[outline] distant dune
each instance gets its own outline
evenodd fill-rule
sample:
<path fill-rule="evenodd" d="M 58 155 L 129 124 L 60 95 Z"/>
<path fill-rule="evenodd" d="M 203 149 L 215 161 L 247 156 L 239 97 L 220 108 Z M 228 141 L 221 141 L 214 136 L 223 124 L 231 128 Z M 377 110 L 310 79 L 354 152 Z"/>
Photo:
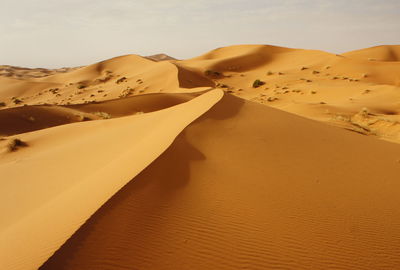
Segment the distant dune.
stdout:
<path fill-rule="evenodd" d="M 120 56 L 80 68 L 53 70 L 5 67 L 0 76 L 0 208 L 4 218 L 0 220 L 0 270 L 39 269 L 223 269 L 400 269 L 400 200 L 400 77 L 399 46 L 379 46 L 337 55 L 321 51 L 296 49 L 265 45 L 237 45 L 217 49 L 191 59 L 177 60 L 163 54 L 147 57 L 132 55 Z"/>
<path fill-rule="evenodd" d="M 60 72 L 41 78 L 21 75 L 18 81 L 11 77 L 0 77 L 1 92 L 0 101 L 4 109 L 15 106 L 45 104 L 68 105 L 95 102 L 148 93 L 162 93 L 200 91 L 214 87 L 218 87 L 236 96 L 274 107 L 309 118 L 325 122 L 368 135 L 377 136 L 384 139 L 396 142 L 400 141 L 399 112 L 399 105 L 400 65 L 398 60 L 399 46 L 380 46 L 337 55 L 319 51 L 295 49 L 264 45 L 241 45 L 216 49 L 196 58 L 180 61 L 157 61 L 170 58 L 163 54 L 153 56 L 155 61 L 135 55 L 121 56 L 65 73 Z M 253 83 L 258 79 L 263 84 L 254 88 Z"/>
<path fill-rule="evenodd" d="M 176 60 L 178 60 L 168 55 L 164 54 L 154 54 L 156 55 L 147 56 L 145 57 L 151 60 L 158 61 L 159 61 Z"/>
<path fill-rule="evenodd" d="M 9 77 L 16 79 L 38 78 L 56 74 L 58 73 L 62 73 L 71 71 L 77 68 L 65 68 L 55 69 L 33 68 L 27 68 L 5 65 L 0 65 L 0 76 Z"/>
<path fill-rule="evenodd" d="M 384 46 L 378 46 L 354 51 L 343 54 L 344 55 L 348 57 L 361 60 L 378 61 L 384 61 L 389 62 L 400 61 L 400 45 L 388 45 Z"/>

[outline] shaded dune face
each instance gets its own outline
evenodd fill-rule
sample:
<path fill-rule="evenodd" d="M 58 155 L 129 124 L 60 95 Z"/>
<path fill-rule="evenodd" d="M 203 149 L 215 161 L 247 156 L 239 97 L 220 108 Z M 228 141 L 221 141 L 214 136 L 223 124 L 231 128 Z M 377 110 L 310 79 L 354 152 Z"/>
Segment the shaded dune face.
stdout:
<path fill-rule="evenodd" d="M 34 106 L 25 106 L 0 110 L 0 135 L 8 136 L 42 129 L 76 122 L 95 120 L 102 119 L 99 113 L 103 113 L 103 115 L 112 118 L 125 116 L 140 113 L 146 113 L 168 108 L 185 102 L 199 95 L 194 93 L 192 94 L 152 94 L 130 97 L 122 99 L 112 100 L 96 103 L 59 106 L 42 105 Z"/>
<path fill-rule="evenodd" d="M 397 207 L 399 183 L 398 179 L 400 146 L 351 133 L 340 129 L 324 125 L 270 108 L 227 95 L 205 114 L 185 129 L 165 152 L 100 208 L 40 269 L 274 269 L 400 269 L 400 212 Z"/>
<path fill-rule="evenodd" d="M 178 77 L 179 87 L 184 88 L 191 89 L 189 88 L 204 87 L 215 87 L 215 83 L 207 78 L 204 77 L 190 70 L 186 69 L 183 68 L 178 65 L 176 65 L 176 67 L 178 71 Z"/>
<path fill-rule="evenodd" d="M 5 217 L 0 235 L 0 264 L 9 269 L 35 269 L 46 260 L 40 269 L 251 269 L 400 269 L 400 214 L 399 206 L 400 145 L 376 139 L 400 142 L 400 46 L 378 46 L 337 55 L 321 51 L 294 49 L 265 45 L 238 45 L 216 49 L 193 59 L 177 60 L 165 55 L 146 57 L 125 55 L 80 68 L 52 70 L 0 66 L 0 189 Z M 25 147 L 16 147 L 19 139 Z"/>
<path fill-rule="evenodd" d="M 37 269 L 66 241 L 78 230 L 81 225 L 119 190 L 164 152 L 185 127 L 206 112 L 223 97 L 223 90 L 212 90 L 182 104 L 150 113 L 105 120 L 70 124 L 17 135 L 18 139 L 11 137 L 5 139 L 1 138 L 0 171 L 2 176 L 0 193 L 2 198 L 1 211 L 7 219 L 0 219 L 0 269 Z M 156 100 L 160 97 L 152 96 Z"/>
<path fill-rule="evenodd" d="M 20 68 L 12 67 L 2 68 L 8 72 L 19 74 L 18 78 L 0 73 L 0 110 L 27 105 L 37 105 L 50 104 L 60 106 L 87 104 L 152 93 L 183 93 L 201 91 L 215 87 L 242 98 L 270 106 L 315 120 L 394 142 L 400 142 L 400 107 L 398 101 L 400 97 L 400 57 L 400 46 L 396 45 L 379 46 L 338 54 L 314 50 L 295 49 L 268 45 L 236 45 L 216 49 L 194 58 L 185 60 L 177 60 L 162 54 L 146 58 L 136 55 L 124 55 L 80 68 L 36 71 L 47 72 L 47 76 L 35 78 Z M 70 120 L 52 118 L 50 127 L 57 123 L 67 123 L 80 120 L 72 115 Z M 85 119 L 98 119 L 94 116 L 85 115 Z M 10 135 L 15 133 L 6 132 L 2 135 Z M 30 127 L 35 124 L 27 122 Z M 44 127 L 43 123 L 37 125 Z M 29 128 L 24 131 L 33 130 Z"/>

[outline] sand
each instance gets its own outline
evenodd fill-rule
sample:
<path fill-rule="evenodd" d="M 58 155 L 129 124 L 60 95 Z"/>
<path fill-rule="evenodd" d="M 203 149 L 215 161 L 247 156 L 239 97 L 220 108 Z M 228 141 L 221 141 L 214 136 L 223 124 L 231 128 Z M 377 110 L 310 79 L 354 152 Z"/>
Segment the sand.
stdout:
<path fill-rule="evenodd" d="M 400 102 L 400 64 L 399 59 L 400 45 L 379 46 L 345 53 L 338 55 L 316 50 L 293 49 L 266 45 L 238 45 L 217 49 L 195 58 L 181 61 L 164 54 L 145 57 L 134 55 L 121 56 L 66 72 L 57 72 L 52 75 L 38 78 L 27 76 L 15 79 L 12 74 L 19 74 L 19 69 L 9 69 L 9 77 L 0 77 L 1 92 L 0 101 L 4 103 L 3 109 L 27 105 L 49 104 L 54 105 L 68 105 L 97 102 L 151 93 L 184 93 L 207 90 L 216 87 L 239 97 L 303 116 L 315 120 L 394 142 L 400 142 Z M 266 83 L 254 89 L 253 83 L 257 79 Z"/>
<path fill-rule="evenodd" d="M 88 66 L 39 77 L 25 75 L 0 77 L 0 101 L 6 102 L 0 109 L 0 206 L 5 218 L 0 221 L 0 269 L 176 269 L 400 269 L 400 216 L 399 205 L 400 141 L 400 77 L 399 46 L 382 46 L 336 55 L 325 52 L 258 45 L 239 45 L 217 49 L 193 59 L 150 59 L 135 55 L 121 56 Z M 252 86 L 258 78 L 262 83 Z"/>
<path fill-rule="evenodd" d="M 18 138 L 30 146 L 15 153 L 2 153 L 0 171 L 2 178 L 0 196 L 2 200 L 1 211 L 8 219 L 2 219 L 0 225 L 0 269 L 36 269 L 92 214 L 117 191 L 165 150 L 182 129 L 216 103 L 222 97 L 222 91 L 214 90 L 188 102 L 168 109 L 146 114 L 126 117 L 105 121 L 95 121 L 79 123 L 46 129 L 31 133 L 20 134 Z M 102 147 L 102 152 L 93 155 L 98 147 Z M 15 203 L 18 207 L 9 207 Z"/>
<path fill-rule="evenodd" d="M 41 269 L 181 269 L 392 269 L 400 267 L 400 259 L 397 255 L 400 250 L 400 212 L 397 208 L 398 200 L 399 146 L 324 125 L 229 96 L 226 97 L 179 135 L 172 146 L 101 208 Z"/>

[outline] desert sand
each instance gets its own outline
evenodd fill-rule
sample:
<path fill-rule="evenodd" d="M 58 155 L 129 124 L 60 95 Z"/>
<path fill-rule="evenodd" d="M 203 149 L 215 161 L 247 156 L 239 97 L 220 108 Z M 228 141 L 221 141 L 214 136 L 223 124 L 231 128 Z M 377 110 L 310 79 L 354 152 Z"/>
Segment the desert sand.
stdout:
<path fill-rule="evenodd" d="M 263 45 L 238 45 L 217 49 L 192 59 L 178 60 L 166 55 L 156 55 L 148 58 L 135 55 L 122 56 L 84 67 L 57 70 L 21 72 L 21 68 L 7 67 L 7 75 L 0 74 L 0 206 L 3 217 L 0 221 L 0 269 L 336 269 L 400 269 L 400 181 L 400 46 L 381 46 L 336 55 L 321 51 L 294 49 Z"/>

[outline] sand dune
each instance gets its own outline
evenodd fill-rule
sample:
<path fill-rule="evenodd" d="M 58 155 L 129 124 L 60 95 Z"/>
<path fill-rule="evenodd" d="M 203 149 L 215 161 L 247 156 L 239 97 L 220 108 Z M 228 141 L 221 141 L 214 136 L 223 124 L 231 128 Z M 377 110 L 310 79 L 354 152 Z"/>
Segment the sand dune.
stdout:
<path fill-rule="evenodd" d="M 388 45 L 384 46 L 378 46 L 370 48 L 362 49 L 342 54 L 347 57 L 356 59 L 374 61 L 385 61 L 389 62 L 396 61 L 400 61 L 400 45 Z"/>
<path fill-rule="evenodd" d="M 0 269 L 131 269 L 400 269 L 400 216 L 399 205 L 400 141 L 400 77 L 399 46 L 379 46 L 336 55 L 322 51 L 295 49 L 264 45 L 238 45 L 217 49 L 191 59 L 177 60 L 161 54 L 149 57 L 125 55 L 83 67 L 62 70 L 28 69 L 7 66 L 0 74 L 0 208 L 5 218 L 0 220 Z"/>
<path fill-rule="evenodd" d="M 199 94 L 173 94 L 167 93 L 165 94 L 153 94 L 110 100 L 103 102 L 86 104 L 66 105 L 47 105 L 25 106 L 0 110 L 0 135 L 7 136 L 38 130 L 51 127 L 70 123 L 86 121 L 112 118 L 155 111 L 167 108 L 190 100 Z"/>
<path fill-rule="evenodd" d="M 167 61 L 157 62 L 135 55 L 128 55 L 110 59 L 105 61 L 84 67 L 65 73 L 59 73 L 54 75 L 41 78 L 18 80 L 10 78 L 0 77 L 0 84 L 4 87 L 1 89 L 0 102 L 4 102 L 5 108 L 27 105 L 47 104 L 60 105 L 65 105 L 87 103 L 107 100 L 141 94 L 167 92 L 181 92 L 196 88 L 200 91 L 207 89 L 216 85 L 209 79 L 201 74 L 194 73 L 188 69 L 183 69 L 173 63 Z"/>
<path fill-rule="evenodd" d="M 1 202 L 1 213 L 8 218 L 0 221 L 0 269 L 36 269 L 91 215 L 119 189 L 149 164 L 168 147 L 183 128 L 210 108 L 222 97 L 222 91 L 214 90 L 186 103 L 152 113 L 110 120 L 79 123 L 19 135 L 19 138 L 30 146 L 15 153 L 6 153 L 3 145 L 1 159 L 0 172 L 2 176 L 0 194 Z M 101 153 L 96 153 L 98 146 L 102 148 Z"/>
<path fill-rule="evenodd" d="M 66 105 L 96 102 L 150 93 L 176 93 L 202 91 L 216 86 L 234 95 L 306 117 L 391 141 L 400 142 L 400 119 L 399 115 L 400 103 L 396 102 L 400 97 L 400 64 L 398 60 L 398 46 L 379 46 L 337 55 L 321 51 L 294 49 L 264 45 L 238 45 L 216 49 L 194 59 L 156 62 L 137 55 L 128 55 L 114 58 L 64 73 L 59 73 L 41 78 L 33 78 L 17 79 L 0 77 L 1 92 L 0 101 L 4 108 L 42 104 Z M 264 84 L 254 89 L 253 84 L 258 79 Z M 367 117 L 361 118 L 362 111 L 368 111 Z"/>
<path fill-rule="evenodd" d="M 158 54 L 147 56 L 145 57 L 148 59 L 156 61 L 163 61 L 176 60 L 178 60 L 168 55 L 161 53 L 162 54 Z"/>
<path fill-rule="evenodd" d="M 5 65 L 0 65 L 0 76 L 7 77 L 9 77 L 18 79 L 37 78 L 43 77 L 59 73 L 62 73 L 71 71 L 78 68 L 62 68 L 56 69 L 34 68 L 27 68 Z"/>
<path fill-rule="evenodd" d="M 399 115 L 400 109 L 400 62 L 389 62 L 361 60 L 356 57 L 357 51 L 348 54 L 336 55 L 320 51 L 283 48 L 271 46 L 251 45 L 241 45 L 217 49 L 197 58 L 177 62 L 176 64 L 188 68 L 196 69 L 200 73 L 209 73 L 217 85 L 228 92 L 240 97 L 316 120 L 325 122 L 392 141 L 400 142 L 400 119 Z M 376 47 L 359 51 L 364 55 L 370 53 L 376 57 Z M 394 51 L 399 47 L 391 46 L 380 46 L 381 50 Z M 362 111 L 368 111 L 366 119 L 357 119 Z M 253 83 L 259 79 L 263 84 L 258 87 L 254 88 Z M 382 123 L 374 125 L 375 121 Z"/>
<path fill-rule="evenodd" d="M 226 95 L 219 103 L 188 127 L 178 137 L 169 149 L 103 206 L 41 269 L 262 269 L 397 269 L 400 265 L 399 251 L 400 213 L 397 209 L 399 184 L 398 179 L 400 146 L 324 125 L 273 109 Z"/>

